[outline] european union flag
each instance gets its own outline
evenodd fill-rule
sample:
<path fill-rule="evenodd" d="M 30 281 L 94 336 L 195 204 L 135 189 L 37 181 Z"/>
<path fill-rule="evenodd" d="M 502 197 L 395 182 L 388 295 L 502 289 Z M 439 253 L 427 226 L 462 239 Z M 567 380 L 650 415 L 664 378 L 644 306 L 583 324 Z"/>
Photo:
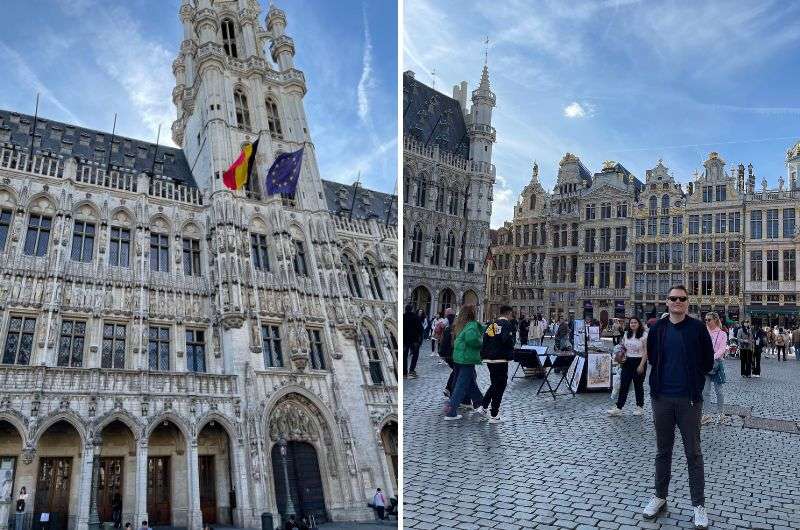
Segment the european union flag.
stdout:
<path fill-rule="evenodd" d="M 276 158 L 268 172 L 266 179 L 266 187 L 268 195 L 279 194 L 294 195 L 299 179 L 304 147 L 297 151 L 290 153 L 285 153 L 281 154 Z"/>

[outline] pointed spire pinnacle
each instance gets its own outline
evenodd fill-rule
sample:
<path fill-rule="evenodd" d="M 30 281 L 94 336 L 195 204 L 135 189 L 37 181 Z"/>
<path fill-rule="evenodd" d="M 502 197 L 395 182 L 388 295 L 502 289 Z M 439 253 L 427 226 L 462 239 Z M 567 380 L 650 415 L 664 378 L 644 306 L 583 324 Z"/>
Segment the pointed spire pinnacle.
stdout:
<path fill-rule="evenodd" d="M 480 89 L 490 90 L 490 83 L 489 79 L 488 66 L 484 65 L 482 73 L 481 80 L 479 88 Z"/>

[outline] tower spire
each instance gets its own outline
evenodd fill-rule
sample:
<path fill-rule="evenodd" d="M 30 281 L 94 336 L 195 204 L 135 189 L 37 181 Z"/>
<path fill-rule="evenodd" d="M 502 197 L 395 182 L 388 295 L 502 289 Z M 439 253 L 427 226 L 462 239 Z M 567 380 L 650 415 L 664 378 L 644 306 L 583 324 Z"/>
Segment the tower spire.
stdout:
<path fill-rule="evenodd" d="M 488 35 L 486 35 L 484 41 L 484 48 L 485 56 L 484 67 L 488 66 L 488 57 L 489 43 L 489 39 Z"/>

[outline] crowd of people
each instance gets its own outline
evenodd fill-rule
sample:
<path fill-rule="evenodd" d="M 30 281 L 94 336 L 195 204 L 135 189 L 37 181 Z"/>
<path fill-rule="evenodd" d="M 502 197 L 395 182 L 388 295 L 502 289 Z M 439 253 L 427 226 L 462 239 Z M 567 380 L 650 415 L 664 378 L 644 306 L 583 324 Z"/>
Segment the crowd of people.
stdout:
<path fill-rule="evenodd" d="M 783 362 L 793 355 L 800 361 L 800 327 L 793 329 L 755 325 L 747 318 L 742 323 L 724 322 L 716 312 L 708 312 L 700 319 L 688 316 L 688 294 L 683 286 L 675 286 L 667 298 L 668 311 L 660 317 L 615 319 L 600 323 L 587 318 L 587 325 L 600 325 L 603 336 L 612 338 L 614 356 L 620 367 L 619 383 L 615 406 L 608 411 L 609 416 L 621 416 L 632 385 L 635 393 L 634 415 L 642 416 L 644 412 L 645 382 L 649 368 L 649 384 L 656 438 L 655 493 L 642 512 L 646 518 L 655 518 L 665 507 L 671 472 L 672 453 L 676 428 L 681 432 L 688 464 L 689 481 L 696 528 L 707 528 L 708 518 L 705 510 L 703 460 L 700 443 L 700 425 L 724 422 L 724 385 L 727 380 L 723 359 L 731 356 L 739 358 L 742 378 L 761 377 L 761 357 L 773 357 Z M 508 364 L 517 345 L 543 344 L 546 336 L 552 337 L 554 350 L 572 350 L 574 321 L 561 318 L 551 321 L 539 315 L 516 319 L 510 306 L 502 306 L 497 317 L 483 323 L 478 320 L 475 305 L 464 305 L 457 312 L 449 308 L 432 317 L 408 304 L 404 314 L 404 375 L 414 379 L 421 344 L 430 339 L 432 356 L 439 356 L 451 369 L 443 390 L 447 403 L 444 409 L 444 421 L 457 421 L 468 413 L 493 423 L 501 423 L 500 407 L 508 382 Z M 485 364 L 491 383 L 481 392 L 475 368 Z M 710 405 L 703 409 L 713 388 L 716 399 L 713 414 Z"/>

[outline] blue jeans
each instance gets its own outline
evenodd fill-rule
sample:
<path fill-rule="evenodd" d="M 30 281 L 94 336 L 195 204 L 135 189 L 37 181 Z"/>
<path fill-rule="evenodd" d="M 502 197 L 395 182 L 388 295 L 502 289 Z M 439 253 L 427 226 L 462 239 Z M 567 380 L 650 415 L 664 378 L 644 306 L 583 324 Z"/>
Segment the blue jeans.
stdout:
<path fill-rule="evenodd" d="M 475 365 L 461 365 L 456 363 L 453 368 L 457 371 L 456 380 L 453 391 L 450 398 L 447 415 L 451 417 L 456 416 L 458 407 L 465 397 L 472 402 L 473 407 L 477 408 L 481 406 L 483 396 L 477 385 Z"/>

